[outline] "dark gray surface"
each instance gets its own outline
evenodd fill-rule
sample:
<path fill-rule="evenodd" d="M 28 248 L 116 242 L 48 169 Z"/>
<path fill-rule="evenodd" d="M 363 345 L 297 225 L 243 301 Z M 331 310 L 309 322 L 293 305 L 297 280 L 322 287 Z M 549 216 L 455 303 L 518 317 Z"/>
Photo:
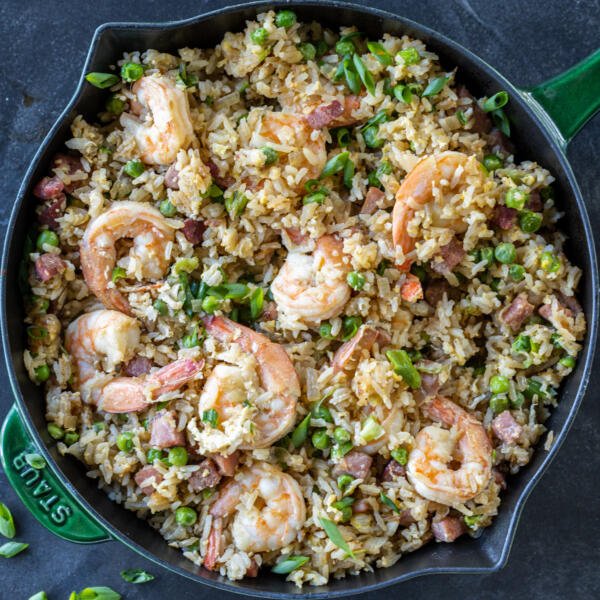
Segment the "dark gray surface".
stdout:
<path fill-rule="evenodd" d="M 506 569 L 491 576 L 438 576 L 417 579 L 371 595 L 375 600 L 389 595 L 427 598 L 526 599 L 600 598 L 600 573 L 598 569 L 600 528 L 598 466 L 597 452 L 600 445 L 600 407 L 596 400 L 600 379 L 597 369 L 580 412 L 561 453 L 527 502 Z M 10 0 L 0 4 L 0 83 L 2 107 L 0 111 L 0 158 L 2 165 L 0 184 L 0 226 L 4 228 L 22 176 L 37 147 L 73 91 L 95 26 L 107 21 L 128 20 L 160 21 L 184 18 L 233 2 L 180 0 L 176 3 L 140 1 L 52 2 Z M 576 2 L 507 0 L 500 2 L 459 0 L 449 1 L 420 0 L 409 2 L 370 0 L 368 4 L 393 11 L 438 30 L 480 55 L 515 83 L 525 86 L 534 84 L 570 66 L 596 49 L 599 41 L 600 3 L 596 0 L 583 0 Z M 70 591 L 90 585 L 109 585 L 129 599 L 174 597 L 178 600 L 236 597 L 199 586 L 159 568 L 115 542 L 92 546 L 75 545 L 51 536 L 28 514 L 0 472 L 0 499 L 10 506 L 18 524 L 19 538 L 32 543 L 27 553 L 0 563 L 0 599 L 23 600 L 43 588 L 51 599 L 67 598 Z M 596 118 L 580 133 L 568 151 L 594 225 L 600 224 L 600 181 L 598 174 L 600 118 Z M 154 582 L 135 587 L 120 581 L 119 570 L 135 567 L 144 568 L 158 576 Z M 4 417 L 12 401 L 7 389 L 7 380 L 3 363 L 0 371 L 0 419 Z"/>

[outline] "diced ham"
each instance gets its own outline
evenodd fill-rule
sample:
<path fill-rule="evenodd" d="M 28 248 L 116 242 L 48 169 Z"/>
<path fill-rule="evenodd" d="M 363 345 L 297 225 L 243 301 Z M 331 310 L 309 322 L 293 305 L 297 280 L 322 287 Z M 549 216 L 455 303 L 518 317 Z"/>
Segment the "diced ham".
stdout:
<path fill-rule="evenodd" d="M 347 473 L 351 475 L 356 479 L 360 479 L 364 480 L 368 477 L 373 460 L 372 457 L 365 453 L 357 450 L 353 450 L 343 457 L 341 461 L 334 467 L 333 471 L 334 477 L 344 473 Z"/>
<path fill-rule="evenodd" d="M 404 509 L 398 516 L 398 520 L 399 526 L 403 527 L 407 527 L 416 522 L 416 520 L 409 509 Z"/>
<path fill-rule="evenodd" d="M 235 181 L 232 177 L 228 176 L 221 176 L 220 173 L 219 168 L 216 164 L 212 159 L 208 159 L 207 164 L 213 179 L 220 188 L 226 189 L 235 183 Z"/>
<path fill-rule="evenodd" d="M 461 241 L 455 238 L 454 238 L 448 243 L 440 248 L 440 254 L 442 258 L 442 261 L 431 260 L 431 268 L 435 271 L 441 274 L 451 272 L 463 259 L 466 254 Z"/>
<path fill-rule="evenodd" d="M 500 315 L 501 320 L 513 330 L 518 330 L 526 319 L 533 313 L 535 307 L 528 300 L 527 293 L 523 292 L 514 298 L 510 305 L 503 310 Z"/>
<path fill-rule="evenodd" d="M 61 179 L 55 176 L 56 177 L 44 177 L 38 182 L 34 188 L 33 193 L 38 199 L 47 200 L 58 198 L 64 191 L 64 185 Z"/>
<path fill-rule="evenodd" d="M 543 304 L 543 305 L 539 307 L 538 312 L 544 319 L 549 320 L 551 319 L 552 312 L 552 308 L 550 304 Z"/>
<path fill-rule="evenodd" d="M 67 176 L 71 177 L 76 173 L 83 170 L 83 167 L 80 158 L 62 153 L 55 156 L 53 162 L 53 169 L 63 171 Z M 81 181 L 75 180 L 65 186 L 65 191 L 69 193 L 81 185 Z"/>
<path fill-rule="evenodd" d="M 472 101 L 471 106 L 473 111 L 472 118 L 472 125 L 471 130 L 480 134 L 488 133 L 492 127 L 492 121 L 488 114 L 479 107 L 477 101 L 465 86 L 460 86 L 457 90 L 458 98 L 470 98 Z"/>
<path fill-rule="evenodd" d="M 188 485 L 191 491 L 195 492 L 199 492 L 205 489 L 215 487 L 221 480 L 222 476 L 218 471 L 217 467 L 213 461 L 209 457 L 199 464 L 199 469 L 193 473 L 188 481 Z"/>
<path fill-rule="evenodd" d="M 360 356 L 367 351 L 368 353 L 379 337 L 379 332 L 375 329 L 363 324 L 359 329 L 355 336 L 340 346 L 333 357 L 332 364 L 334 374 L 343 370 L 350 371 L 354 369 Z"/>
<path fill-rule="evenodd" d="M 431 527 L 433 533 L 436 540 L 440 542 L 452 542 L 462 535 L 467 532 L 467 527 L 462 518 L 452 516 L 448 516 L 437 522 L 432 522 Z"/>
<path fill-rule="evenodd" d="M 272 321 L 277 319 L 278 313 L 277 309 L 277 305 L 274 301 L 270 301 L 265 304 L 263 308 L 263 312 L 262 312 L 260 317 L 262 321 Z"/>
<path fill-rule="evenodd" d="M 408 273 L 400 288 L 400 292 L 402 299 L 410 303 L 413 303 L 423 298 L 423 290 L 421 282 L 415 275 Z"/>
<path fill-rule="evenodd" d="M 531 211 L 536 212 L 541 212 L 543 209 L 543 204 L 541 196 L 539 190 L 534 190 L 530 192 L 529 197 L 525 205 L 525 208 Z"/>
<path fill-rule="evenodd" d="M 155 490 L 154 486 L 162 483 L 163 477 L 161 473 L 151 465 L 147 465 L 137 472 L 134 477 L 136 484 L 141 487 L 141 491 L 146 495 L 151 495 Z M 145 481 L 150 479 L 152 477 L 154 478 L 154 485 L 149 483 L 142 487 L 142 485 Z"/>
<path fill-rule="evenodd" d="M 305 120 L 312 129 L 320 129 L 332 123 L 336 118 L 341 116 L 344 112 L 344 106 L 338 101 L 336 100 L 331 103 L 324 105 L 320 105 L 305 116 Z"/>
<path fill-rule="evenodd" d="M 226 476 L 230 477 L 235 474 L 235 470 L 239 462 L 240 455 L 239 451 L 236 451 L 228 456 L 224 456 L 220 454 L 214 454 L 210 456 L 212 460 L 216 465 L 220 474 Z"/>
<path fill-rule="evenodd" d="M 506 154 L 514 154 L 514 146 L 507 136 L 506 136 L 498 129 L 494 128 L 488 135 L 488 145 L 492 148 L 497 148 L 501 151 Z"/>
<path fill-rule="evenodd" d="M 165 185 L 168 189 L 177 190 L 179 189 L 178 179 L 179 181 L 179 173 L 174 164 L 171 164 L 167 170 L 164 177 Z"/>
<path fill-rule="evenodd" d="M 406 474 L 406 468 L 395 460 L 391 459 L 386 465 L 384 469 L 381 477 L 382 481 L 387 482 L 393 481 L 400 477 L 404 477 Z"/>
<path fill-rule="evenodd" d="M 430 280 L 425 287 L 424 294 L 425 299 L 431 306 L 435 307 L 442 299 L 445 293 L 449 299 L 457 301 L 460 297 L 460 289 L 453 287 L 444 279 Z"/>
<path fill-rule="evenodd" d="M 307 234 L 302 233 L 298 228 L 288 227 L 283 229 L 284 230 L 292 243 L 299 246 L 306 244 L 310 238 Z"/>
<path fill-rule="evenodd" d="M 141 356 L 136 356 L 127 362 L 124 367 L 123 371 L 124 375 L 131 377 L 139 377 L 145 374 L 149 373 L 154 363 L 149 359 L 145 357 Z"/>
<path fill-rule="evenodd" d="M 440 384 L 438 376 L 431 373 L 427 373 L 421 372 L 421 385 L 420 389 L 422 393 L 425 398 L 436 395 L 439 390 Z M 426 363 L 431 361 L 422 361 Z"/>
<path fill-rule="evenodd" d="M 201 243 L 203 239 L 203 235 L 206 229 L 206 226 L 203 221 L 198 220 L 194 219 L 186 219 L 184 222 L 183 231 L 182 229 L 184 235 L 189 242 L 195 245 L 197 245 Z"/>
<path fill-rule="evenodd" d="M 583 310 L 580 304 L 577 299 L 573 296 L 568 296 L 559 291 L 558 290 L 555 294 L 560 304 L 570 311 L 575 315 L 577 315 L 583 312 Z"/>
<path fill-rule="evenodd" d="M 380 207 L 379 202 L 385 198 L 385 193 L 377 187 L 371 186 L 368 190 L 364 201 L 359 214 L 365 214 L 370 215 L 375 213 Z"/>
<path fill-rule="evenodd" d="M 259 566 L 257 562 L 253 559 L 252 558 L 250 564 L 247 568 L 246 571 L 245 576 L 250 578 L 254 578 L 258 576 L 259 568 Z"/>
<path fill-rule="evenodd" d="M 186 441 L 185 433 L 176 429 L 175 411 L 161 411 L 151 420 L 151 436 L 150 443 L 153 447 L 164 448 L 169 448 L 175 446 L 184 446 Z"/>
<path fill-rule="evenodd" d="M 62 193 L 44 204 L 38 217 L 40 223 L 47 226 L 52 229 L 56 229 L 58 225 L 57 219 L 62 216 L 66 207 L 66 195 Z"/>
<path fill-rule="evenodd" d="M 508 230 L 515 226 L 517 220 L 518 210 L 502 205 L 495 205 L 492 215 L 492 224 L 497 227 L 503 230 Z"/>
<path fill-rule="evenodd" d="M 516 442 L 523 432 L 522 426 L 515 420 L 509 410 L 505 410 L 494 418 L 492 421 L 492 428 L 496 436 L 502 441 L 508 444 Z"/>
<path fill-rule="evenodd" d="M 34 266 L 37 277 L 43 282 L 47 282 L 57 275 L 63 272 L 66 268 L 66 264 L 58 255 L 51 253 L 43 253 L 35 261 Z"/>

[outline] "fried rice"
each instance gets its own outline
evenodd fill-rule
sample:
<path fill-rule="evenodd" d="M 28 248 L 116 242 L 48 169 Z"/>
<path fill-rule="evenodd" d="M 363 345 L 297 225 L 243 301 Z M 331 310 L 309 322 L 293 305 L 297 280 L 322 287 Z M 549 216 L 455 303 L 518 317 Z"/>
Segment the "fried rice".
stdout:
<path fill-rule="evenodd" d="M 91 119 L 77 115 L 64 148 L 34 191 L 38 221 L 27 243 L 23 275 L 29 345 L 23 359 L 32 380 L 45 387 L 48 427 L 61 452 L 78 458 L 110 498 L 144 519 L 189 560 L 237 580 L 271 567 L 297 585 L 324 585 L 329 579 L 389 566 L 425 544 L 481 535 L 500 509 L 502 490 L 528 461 L 546 430 L 543 424 L 559 399 L 559 383 L 573 368 L 586 330 L 585 317 L 575 297 L 582 271 L 565 257 L 550 173 L 534 161 L 515 162 L 502 95 L 476 100 L 460 82 L 460 70 L 446 71 L 420 40 L 384 34 L 375 44 L 353 29 L 328 30 L 270 11 L 209 49 L 182 48 L 172 54 L 150 50 L 129 52 L 105 74 L 92 74 L 87 80 L 105 89 L 107 109 Z M 115 251 L 100 288 L 90 278 L 107 248 L 84 253 L 84 234 L 118 205 L 138 217 L 144 207 L 157 209 L 172 237 L 160 245 L 160 257 L 149 250 L 155 228 L 138 232 L 123 222 L 109 241 Z M 74 349 L 83 342 L 67 335 L 79 316 L 112 307 L 115 296 L 136 331 L 121 354 L 111 340 L 118 317 L 89 332 L 92 347 L 104 334 L 115 355 L 97 353 L 86 377 Z M 143 391 L 141 403 L 110 410 L 109 385 L 116 381 Z M 459 485 L 459 474 L 478 467 L 485 473 L 462 496 L 455 488 L 435 492 L 435 472 Z M 193 363 L 193 374 L 173 389 L 158 388 L 158 368 Z M 152 105 L 142 86 L 163 82 L 180 107 Z M 429 156 L 425 202 L 405 183 Z M 284 482 L 300 508 L 274 507 L 269 482 L 276 488 Z M 462 156 L 449 175 L 435 176 L 437 166 L 449 150 Z M 405 245 L 393 240 L 395 205 L 405 212 Z M 263 346 L 293 366 L 291 377 L 258 354 Z M 486 433 L 475 457 L 465 445 L 465 428 Z M 439 401 L 460 417 L 447 423 L 431 409 Z M 264 445 L 256 439 L 268 418 L 275 432 Z M 229 493 L 237 506 L 222 513 L 214 508 Z M 312 285 L 319 293 L 297 302 L 293 295 Z M 420 478 L 415 469 L 423 447 L 428 471 Z M 336 247 L 315 267 L 324 239 Z M 241 324 L 230 338 L 218 334 L 218 326 Z M 423 432 L 437 436 L 438 448 L 427 447 Z M 244 540 L 244 526 L 265 544 Z M 311 283 L 309 270 L 323 267 Z M 281 537 L 275 519 L 287 524 Z"/>

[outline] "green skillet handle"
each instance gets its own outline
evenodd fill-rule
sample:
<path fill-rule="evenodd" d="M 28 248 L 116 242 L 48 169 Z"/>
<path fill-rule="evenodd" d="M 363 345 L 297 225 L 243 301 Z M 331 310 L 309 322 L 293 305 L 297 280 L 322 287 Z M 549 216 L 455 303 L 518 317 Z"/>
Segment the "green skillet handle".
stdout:
<path fill-rule="evenodd" d="M 564 149 L 568 143 L 583 126 L 600 108 L 600 48 L 582 61 L 561 74 L 526 91 L 527 96 L 534 99 L 545 111 L 545 116 L 549 117 L 558 133 L 561 144 Z"/>
<path fill-rule="evenodd" d="M 6 418 L 0 432 L 0 445 L 2 466 L 13 488 L 28 509 L 37 520 L 52 533 L 64 539 L 79 543 L 91 543 L 111 540 L 109 535 L 76 501 L 48 465 L 41 469 L 35 469 L 26 462 L 25 456 L 30 453 L 40 453 L 27 431 L 14 404 Z"/>

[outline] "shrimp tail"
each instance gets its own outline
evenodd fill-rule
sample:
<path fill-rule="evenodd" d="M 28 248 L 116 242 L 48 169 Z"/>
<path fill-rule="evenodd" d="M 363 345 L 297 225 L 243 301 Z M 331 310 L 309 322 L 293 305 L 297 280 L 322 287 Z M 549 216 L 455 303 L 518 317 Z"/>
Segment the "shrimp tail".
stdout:
<path fill-rule="evenodd" d="M 204 558 L 203 565 L 207 570 L 214 571 L 216 568 L 217 562 L 223 550 L 223 523 L 221 518 L 215 518 L 213 521 L 210 533 L 208 537 L 206 553 Z"/>

